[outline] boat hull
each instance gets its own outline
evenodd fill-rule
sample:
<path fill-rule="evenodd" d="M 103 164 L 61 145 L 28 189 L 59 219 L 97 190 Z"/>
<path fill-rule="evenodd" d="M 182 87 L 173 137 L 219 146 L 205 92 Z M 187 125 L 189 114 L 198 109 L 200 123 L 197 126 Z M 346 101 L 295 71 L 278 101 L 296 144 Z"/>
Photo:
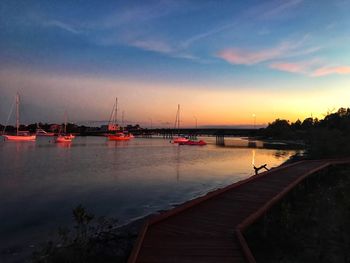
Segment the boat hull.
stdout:
<path fill-rule="evenodd" d="M 55 142 L 58 143 L 68 143 L 72 142 L 72 140 L 76 137 L 72 135 L 65 135 L 67 136 L 61 135 L 59 136 L 56 138 L 55 137 Z"/>
<path fill-rule="evenodd" d="M 190 140 L 186 142 L 182 142 L 178 144 L 183 145 L 198 146 L 203 146 L 208 144 L 206 142 L 201 140 L 199 141 L 192 141 Z"/>
<path fill-rule="evenodd" d="M 174 143 L 180 143 L 178 144 L 182 143 L 185 143 L 189 141 L 189 139 L 181 137 L 177 138 L 175 138 L 173 142 Z"/>
<path fill-rule="evenodd" d="M 133 137 L 128 136 L 124 136 L 112 135 L 108 135 L 108 140 L 113 141 L 127 141 L 131 139 Z"/>
<path fill-rule="evenodd" d="M 44 134 L 40 133 L 37 133 L 36 136 L 49 137 L 55 136 L 55 134 L 53 133 L 48 133 Z"/>
<path fill-rule="evenodd" d="M 5 140 L 14 141 L 35 141 L 36 139 L 36 135 L 3 135 L 5 139 Z"/>

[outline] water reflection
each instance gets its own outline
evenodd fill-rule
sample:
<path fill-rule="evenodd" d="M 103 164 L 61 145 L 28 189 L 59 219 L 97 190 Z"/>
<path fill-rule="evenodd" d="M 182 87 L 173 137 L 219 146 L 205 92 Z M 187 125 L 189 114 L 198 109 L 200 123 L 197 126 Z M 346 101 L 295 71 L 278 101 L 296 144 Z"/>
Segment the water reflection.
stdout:
<path fill-rule="evenodd" d="M 128 146 L 130 142 L 131 141 L 111 141 L 107 139 L 106 142 L 107 147 L 112 148 L 118 147 L 120 148 L 124 147 L 128 147 Z"/>
<path fill-rule="evenodd" d="M 71 148 L 72 146 L 72 142 L 64 142 L 62 143 L 55 143 L 55 145 L 59 148 Z"/>
<path fill-rule="evenodd" d="M 276 150 L 275 155 L 276 158 L 282 158 L 288 156 L 288 152 L 283 150 Z M 299 152 L 298 150 L 297 152 Z"/>
<path fill-rule="evenodd" d="M 103 137 L 77 137 L 69 146 L 56 144 L 45 138 L 40 138 L 34 143 L 14 143 L 0 142 L 0 250 L 27 240 L 39 240 L 47 235 L 48 230 L 71 223 L 71 209 L 80 202 L 95 214 L 116 217 L 123 223 L 159 210 L 170 208 L 172 205 L 184 202 L 213 190 L 253 175 L 252 164 L 267 163 L 269 167 L 277 166 L 294 153 L 293 151 L 221 147 L 210 144 L 204 147 L 182 147 L 161 139 L 135 139 L 124 142 L 108 141 Z"/>
<path fill-rule="evenodd" d="M 252 152 L 252 165 L 255 166 L 255 149 L 253 149 Z"/>
<path fill-rule="evenodd" d="M 180 151 L 181 147 L 179 146 L 177 147 L 176 148 L 176 156 L 175 160 L 176 176 L 176 181 L 179 182 L 180 178 Z"/>

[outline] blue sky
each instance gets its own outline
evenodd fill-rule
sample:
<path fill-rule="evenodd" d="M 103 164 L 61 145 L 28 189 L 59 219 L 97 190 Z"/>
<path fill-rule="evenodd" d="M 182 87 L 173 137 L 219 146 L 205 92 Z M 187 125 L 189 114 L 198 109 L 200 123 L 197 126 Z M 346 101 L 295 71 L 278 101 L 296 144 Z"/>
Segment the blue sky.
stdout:
<path fill-rule="evenodd" d="M 278 1 L 181 1 L 1 1 L 0 6 L 0 92 L 0 123 L 5 121 L 15 93 L 19 90 L 23 101 L 24 121 L 60 121 L 63 110 L 68 110 L 73 121 L 99 120 L 106 119 L 112 106 L 114 97 L 119 97 L 130 122 L 146 122 L 150 117 L 160 124 L 172 121 L 178 102 L 182 105 L 185 125 L 191 125 L 194 115 L 199 116 L 200 123 L 234 125 L 251 123 L 251 114 L 256 114 L 262 125 L 279 116 L 293 120 L 311 115 L 320 116 L 330 108 L 345 106 L 350 74 L 350 20 L 348 16 L 350 1 L 312 1 L 300 0 Z"/>

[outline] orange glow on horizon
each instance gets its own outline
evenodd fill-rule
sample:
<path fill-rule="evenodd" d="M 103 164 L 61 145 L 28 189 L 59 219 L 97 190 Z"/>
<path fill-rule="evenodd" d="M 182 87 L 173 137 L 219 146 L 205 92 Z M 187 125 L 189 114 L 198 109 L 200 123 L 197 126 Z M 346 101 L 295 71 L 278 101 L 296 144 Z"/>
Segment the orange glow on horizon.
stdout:
<path fill-rule="evenodd" d="M 336 88 L 331 89 L 325 86 L 317 88 L 280 89 L 254 88 L 245 88 L 221 86 L 185 84 L 167 83 L 156 82 L 152 83 L 126 79 L 122 80 L 118 79 L 62 74 L 49 74 L 37 72 L 22 72 L 18 70 L 1 70 L 0 75 L 4 86 L 17 87 L 28 101 L 41 105 L 44 101 L 50 109 L 59 111 L 68 108 L 71 120 L 77 121 L 90 120 L 107 120 L 116 95 L 120 102 L 120 109 L 125 110 L 128 120 L 134 123 L 149 123 L 148 119 L 152 118 L 154 127 L 173 127 L 177 108 L 177 104 L 181 104 L 181 127 L 195 127 L 195 121 L 192 116 L 196 116 L 199 127 L 205 125 L 253 125 L 255 120 L 256 126 L 266 125 L 278 118 L 294 122 L 298 119 L 302 120 L 311 116 L 321 118 L 331 108 L 347 107 L 350 94 L 349 86 L 350 81 L 339 82 Z M 14 89 L 4 91 L 11 97 Z M 33 115 L 33 122 L 41 120 L 36 120 Z"/>

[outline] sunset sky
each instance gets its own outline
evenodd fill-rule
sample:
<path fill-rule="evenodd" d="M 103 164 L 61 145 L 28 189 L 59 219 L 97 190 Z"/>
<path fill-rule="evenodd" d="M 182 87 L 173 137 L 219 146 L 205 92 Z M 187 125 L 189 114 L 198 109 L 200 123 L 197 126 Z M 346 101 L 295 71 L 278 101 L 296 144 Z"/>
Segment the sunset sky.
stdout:
<path fill-rule="evenodd" d="M 174 126 L 177 104 L 181 104 L 182 126 L 193 126 L 197 117 L 198 125 L 253 125 L 253 113 L 259 126 L 279 118 L 284 118 L 293 121 L 311 116 L 322 118 L 327 111 L 350 105 L 350 1 L 341 0 L 221 1 L 84 1 L 29 1 L 2 0 L 0 4 L 0 123 L 6 123 L 17 90 L 22 96 L 21 110 L 22 122 L 61 122 L 66 110 L 71 121 L 82 123 L 89 121 L 108 120 L 115 98 L 119 100 L 119 112 L 124 111 L 127 122 L 148 126 L 152 120 L 154 126 Z M 9 123 L 15 123 L 12 116 Z"/>

